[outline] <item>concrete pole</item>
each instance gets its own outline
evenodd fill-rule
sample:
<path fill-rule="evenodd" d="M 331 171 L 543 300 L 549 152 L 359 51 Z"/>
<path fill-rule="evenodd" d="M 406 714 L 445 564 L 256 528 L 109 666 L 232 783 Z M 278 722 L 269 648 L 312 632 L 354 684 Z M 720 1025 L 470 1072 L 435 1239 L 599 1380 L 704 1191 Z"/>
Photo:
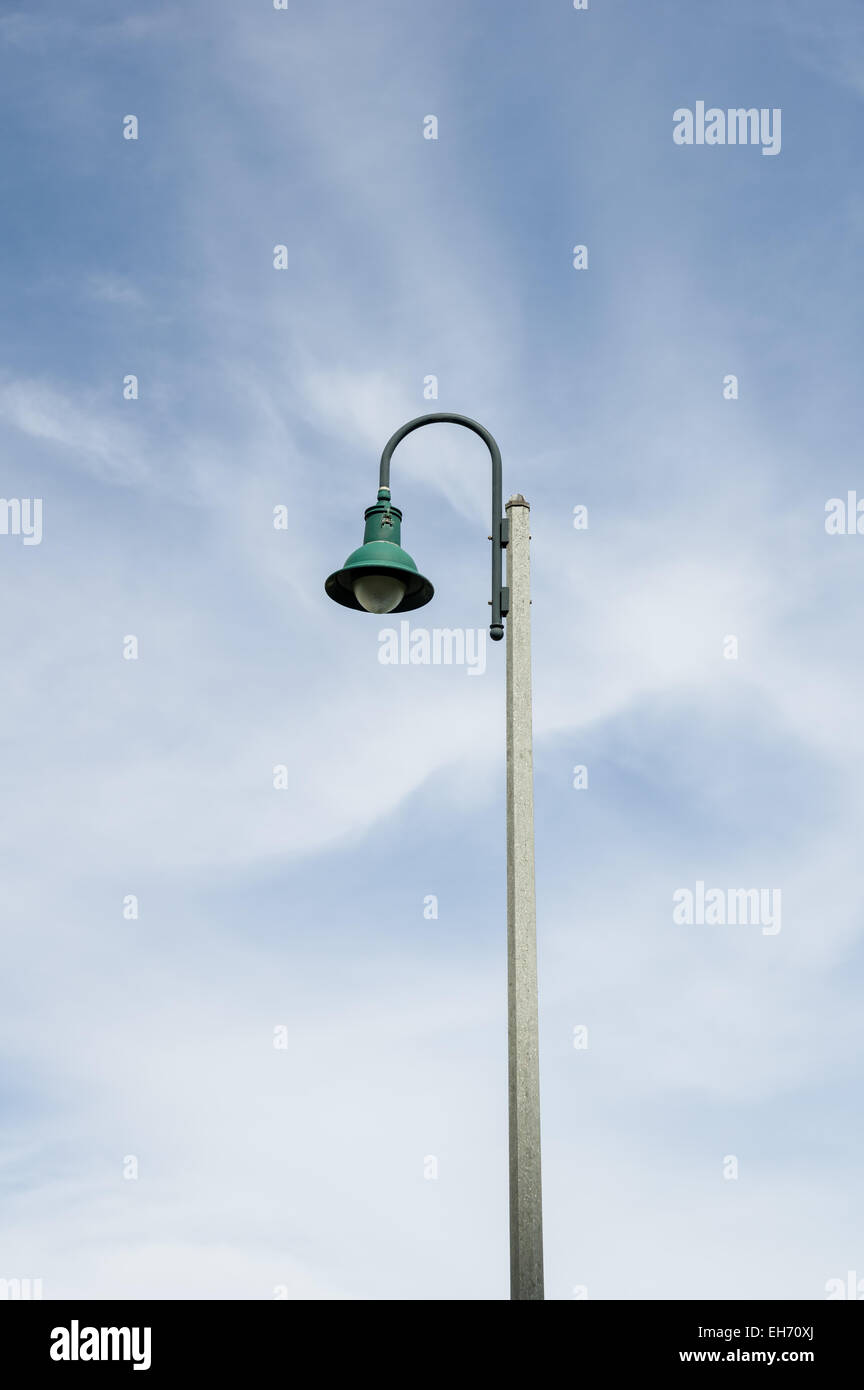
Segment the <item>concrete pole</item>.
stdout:
<path fill-rule="evenodd" d="M 507 550 L 507 580 L 511 601 L 506 622 L 507 828 L 509 1137 L 510 1199 L 511 1300 L 544 1300 L 540 1134 L 538 1014 L 534 846 L 531 658 L 530 635 L 529 505 L 519 493 L 505 504 L 511 528 Z"/>

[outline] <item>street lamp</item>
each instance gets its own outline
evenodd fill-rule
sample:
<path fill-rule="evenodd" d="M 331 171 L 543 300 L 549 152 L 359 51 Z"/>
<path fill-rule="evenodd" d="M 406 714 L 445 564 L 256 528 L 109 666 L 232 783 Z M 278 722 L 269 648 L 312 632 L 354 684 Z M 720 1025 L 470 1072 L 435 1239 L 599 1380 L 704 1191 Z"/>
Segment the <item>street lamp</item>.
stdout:
<path fill-rule="evenodd" d="M 533 802 L 533 768 L 530 640 L 529 507 L 521 493 L 511 497 L 502 516 L 502 462 L 496 441 L 481 424 L 465 416 L 443 412 L 416 417 L 395 431 L 382 452 L 377 503 L 366 510 L 364 542 L 325 583 L 326 594 L 343 606 L 379 614 L 411 611 L 428 603 L 435 592 L 401 544 L 401 511 L 390 503 L 390 460 L 398 443 L 417 428 L 434 423 L 458 424 L 471 430 L 485 441 L 492 460 L 492 583 L 490 637 L 497 641 L 504 637 L 504 622 L 507 618 L 506 675 L 508 1035 L 511 1300 L 543 1300 L 543 1274 Z M 502 586 L 502 555 L 507 549 L 507 587 Z"/>

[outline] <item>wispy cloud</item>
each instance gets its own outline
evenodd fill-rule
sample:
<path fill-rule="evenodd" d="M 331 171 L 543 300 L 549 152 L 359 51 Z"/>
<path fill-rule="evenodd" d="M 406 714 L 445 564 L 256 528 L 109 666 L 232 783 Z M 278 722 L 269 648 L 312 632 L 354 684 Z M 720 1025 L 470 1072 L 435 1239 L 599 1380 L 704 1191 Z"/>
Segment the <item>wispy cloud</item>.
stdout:
<path fill-rule="evenodd" d="M 861 1128 L 848 1102 L 859 1035 L 861 685 L 859 538 L 825 536 L 824 499 L 859 485 L 848 207 L 832 202 L 841 236 L 813 271 L 806 249 L 826 234 L 825 212 L 801 195 L 811 169 L 796 139 L 810 113 L 795 84 L 816 24 L 819 80 L 854 68 L 855 14 L 786 8 L 769 49 L 740 53 L 753 8 L 733 2 L 709 47 L 697 15 L 533 14 L 446 2 L 442 9 L 259 11 L 196 5 L 160 21 L 97 6 L 93 26 L 4 17 L 6 42 L 62 66 L 76 116 L 64 135 L 82 190 L 63 204 L 62 258 L 40 262 L 21 340 L 7 323 L 0 407 L 9 492 L 45 492 L 45 543 L 25 551 L 1 536 L 6 930 L 2 1018 L 10 1138 L 0 1275 L 44 1277 L 47 1296 L 270 1297 L 278 1284 L 293 1298 L 506 1297 L 502 748 L 503 651 L 492 649 L 482 681 L 439 668 L 386 668 L 377 661 L 379 623 L 326 603 L 322 580 L 359 541 L 385 438 L 408 416 L 442 408 L 480 417 L 503 444 L 506 488 L 532 501 L 540 967 L 550 1296 L 587 1282 L 593 1297 L 817 1297 L 857 1256 L 842 1193 L 853 1181 Z M 478 439 L 441 427 L 406 441 L 393 469 L 408 547 L 437 584 L 426 624 L 487 625 L 489 462 Z M 674 149 L 671 113 L 712 63 L 763 106 L 784 90 L 784 151 L 754 172 L 725 151 Z M 698 880 L 783 887 L 784 926 L 777 938 L 672 923 L 672 890 Z M 12 173 L 26 211 L 22 256 L 49 215 L 25 164 Z M 13 113 L 43 152 L 42 115 L 18 96 Z M 733 1218 L 720 1164 L 728 1152 L 742 1159 Z M 142 114 L 141 143 L 121 141 L 120 110 Z M 590 243 L 590 270 L 570 268 L 573 242 Z M 724 373 L 740 374 L 741 399 L 723 401 Z M 139 400 L 121 400 L 125 373 L 141 376 Z M 427 112 L 440 115 L 439 142 L 421 136 Z M 577 1023 L 591 1028 L 584 1056 L 571 1046 Z M 589 765 L 589 790 L 572 788 L 575 763 Z M 589 529 L 573 529 L 574 504 L 589 506 Z M 288 269 L 273 269 L 273 245 L 289 246 Z"/>

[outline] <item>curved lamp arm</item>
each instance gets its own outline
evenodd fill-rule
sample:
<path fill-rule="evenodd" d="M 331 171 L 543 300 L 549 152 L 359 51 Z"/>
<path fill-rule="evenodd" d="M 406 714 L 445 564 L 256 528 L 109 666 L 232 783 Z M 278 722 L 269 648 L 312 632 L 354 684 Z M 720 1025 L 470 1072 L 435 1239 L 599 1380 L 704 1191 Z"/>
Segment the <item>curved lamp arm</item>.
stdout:
<path fill-rule="evenodd" d="M 471 430 L 483 439 L 491 455 L 492 467 L 492 586 L 490 635 L 493 640 L 500 640 L 504 635 L 503 620 L 509 610 L 509 590 L 502 587 L 502 550 L 507 545 L 509 522 L 502 515 L 502 464 L 500 451 L 495 440 L 486 428 L 469 417 L 447 412 L 437 412 L 418 417 L 401 426 L 390 438 L 383 450 L 380 463 L 379 487 L 389 489 L 390 481 L 390 460 L 397 445 L 410 433 L 422 426 L 434 423 L 449 423 L 461 425 Z"/>

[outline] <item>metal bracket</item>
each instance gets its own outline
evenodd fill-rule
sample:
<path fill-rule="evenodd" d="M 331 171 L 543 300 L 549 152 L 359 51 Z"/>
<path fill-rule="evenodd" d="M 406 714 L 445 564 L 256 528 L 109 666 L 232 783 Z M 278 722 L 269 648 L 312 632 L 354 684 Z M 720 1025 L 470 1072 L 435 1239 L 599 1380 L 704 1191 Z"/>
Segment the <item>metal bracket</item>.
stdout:
<path fill-rule="evenodd" d="M 389 488 L 391 458 L 394 450 L 401 440 L 418 428 L 433 423 L 448 423 L 464 426 L 482 438 L 489 451 L 492 467 L 492 585 L 490 637 L 499 641 L 504 635 L 503 620 L 507 610 L 502 606 L 502 597 L 510 592 L 501 588 L 502 568 L 502 552 L 510 540 L 509 518 L 503 517 L 502 476 L 502 461 L 497 443 L 485 427 L 468 417 L 447 412 L 437 412 L 410 420 L 393 434 L 383 450 L 380 463 L 379 488 Z"/>

